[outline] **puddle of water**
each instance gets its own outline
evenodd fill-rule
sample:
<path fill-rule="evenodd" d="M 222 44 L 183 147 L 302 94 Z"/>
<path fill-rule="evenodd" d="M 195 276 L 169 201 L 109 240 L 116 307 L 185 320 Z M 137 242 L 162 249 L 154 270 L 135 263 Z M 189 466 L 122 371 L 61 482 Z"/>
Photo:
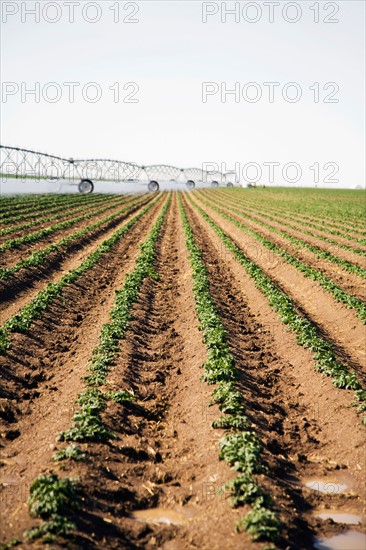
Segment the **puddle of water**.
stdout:
<path fill-rule="evenodd" d="M 315 491 L 320 492 L 326 494 L 338 494 L 344 492 L 348 487 L 348 485 L 344 483 L 340 483 L 335 481 L 323 480 L 310 480 L 305 483 L 305 486 Z"/>
<path fill-rule="evenodd" d="M 363 524 L 363 517 L 355 514 L 343 513 L 336 510 L 327 510 L 325 511 L 315 511 L 315 516 L 324 520 L 328 519 L 332 519 L 334 522 L 339 523 L 354 525 Z"/>
<path fill-rule="evenodd" d="M 356 531 L 350 530 L 348 532 L 328 538 L 319 539 L 314 543 L 314 548 L 318 550 L 366 550 L 366 535 L 362 533 Z"/>
<path fill-rule="evenodd" d="M 150 508 L 152 509 L 138 510 L 131 513 L 131 517 L 139 521 L 143 521 L 149 523 L 158 523 L 172 525 L 178 525 L 183 523 L 187 521 L 187 517 L 180 513 L 174 510 L 162 508 Z"/>

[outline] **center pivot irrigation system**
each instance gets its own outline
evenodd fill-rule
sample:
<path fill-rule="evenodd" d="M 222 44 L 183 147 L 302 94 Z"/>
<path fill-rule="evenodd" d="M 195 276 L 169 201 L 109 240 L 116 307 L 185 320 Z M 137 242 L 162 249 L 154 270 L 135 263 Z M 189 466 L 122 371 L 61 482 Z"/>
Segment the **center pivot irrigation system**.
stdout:
<path fill-rule="evenodd" d="M 197 183 L 207 183 L 214 187 L 221 185 L 234 186 L 233 182 L 228 178 L 233 176 L 233 171 L 224 174 L 216 170 L 209 171 L 198 168 L 182 168 L 161 164 L 145 166 L 140 166 L 134 163 L 108 159 L 68 159 L 48 154 L 26 149 L 0 145 L 0 177 L 7 178 L 26 178 L 56 182 L 56 190 L 60 189 L 62 180 L 69 185 L 77 185 L 80 193 L 92 193 L 94 189 L 94 182 L 99 181 L 122 183 L 133 183 L 146 185 L 150 191 L 158 191 L 162 182 L 184 183 L 188 189 L 194 189 Z M 57 188 L 57 182 L 61 184 Z"/>

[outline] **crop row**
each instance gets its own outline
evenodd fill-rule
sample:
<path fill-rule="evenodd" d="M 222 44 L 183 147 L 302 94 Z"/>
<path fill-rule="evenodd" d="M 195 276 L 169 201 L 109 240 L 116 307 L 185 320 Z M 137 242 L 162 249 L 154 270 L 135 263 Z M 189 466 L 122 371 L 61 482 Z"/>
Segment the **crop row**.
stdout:
<path fill-rule="evenodd" d="M 37 215 L 42 215 L 45 210 L 49 213 L 55 212 L 59 210 L 61 206 L 68 207 L 69 205 L 90 204 L 97 202 L 105 197 L 105 195 L 88 195 L 88 196 L 60 195 L 59 200 L 46 202 L 42 204 L 31 207 L 15 213 L 13 207 L 5 209 L 7 211 L 0 216 L 0 225 L 7 225 L 29 219 Z"/>
<path fill-rule="evenodd" d="M 232 239 L 210 218 L 208 214 L 189 197 L 191 203 L 212 228 L 222 241 L 227 249 L 232 252 L 237 261 L 242 265 L 257 287 L 268 299 L 269 305 L 278 313 L 281 320 L 288 328 L 296 334 L 298 344 L 313 352 L 315 363 L 315 370 L 333 378 L 333 384 L 338 388 L 355 390 L 355 402 L 358 406 L 359 412 L 366 412 L 366 393 L 357 377 L 355 372 L 351 371 L 347 366 L 338 360 L 332 345 L 325 339 L 321 337 L 317 328 L 312 322 L 301 315 L 292 301 L 285 292 L 279 289 L 255 262 L 248 258 Z M 366 425 L 366 416 L 362 420 Z"/>
<path fill-rule="evenodd" d="M 45 194 L 44 195 L 6 196 L 0 196 L 0 217 L 8 212 L 9 206 L 10 204 L 13 211 L 17 211 L 32 208 L 36 206 L 36 208 L 50 204 L 56 204 L 61 201 L 68 197 L 82 197 L 82 195 L 67 195 L 67 196 L 59 194 L 55 195 Z"/>
<path fill-rule="evenodd" d="M 347 240 L 361 244 L 366 244 L 365 239 L 352 236 L 348 231 L 347 234 L 344 230 L 344 226 L 343 225 L 342 230 L 329 227 L 323 224 L 321 225 L 318 223 L 314 223 L 314 220 L 309 219 L 305 220 L 301 220 L 298 216 L 294 217 L 289 215 L 285 212 L 281 211 L 279 212 L 277 211 L 273 212 L 272 213 L 276 214 L 277 218 L 280 217 L 281 220 L 285 219 L 306 227 L 312 227 L 316 230 L 325 233 L 341 237 Z M 267 207 L 265 211 L 268 211 Z"/>
<path fill-rule="evenodd" d="M 134 397 L 132 393 L 124 390 L 102 392 L 101 387 L 105 385 L 109 367 L 115 363 L 119 353 L 120 341 L 125 338 L 132 316 L 131 312 L 133 304 L 138 300 L 142 285 L 146 278 L 150 277 L 154 279 L 158 276 L 154 268 L 157 250 L 157 243 L 171 200 L 169 196 L 147 239 L 141 246 L 141 251 L 133 271 L 126 275 L 124 284 L 120 290 L 116 292 L 115 304 L 110 313 L 110 321 L 102 326 L 98 345 L 94 348 L 88 367 L 90 375 L 86 377 L 87 388 L 77 398 L 78 409 L 73 418 L 73 426 L 58 436 L 59 441 L 76 442 L 98 442 L 105 443 L 117 436 L 105 428 L 101 414 L 106 409 L 109 400 L 122 404 L 133 401 Z M 31 516 L 43 519 L 43 523 L 28 532 L 28 538 L 32 540 L 43 537 L 43 542 L 52 541 L 55 535 L 66 535 L 76 527 L 69 519 L 70 511 L 76 511 L 80 506 L 77 483 L 71 478 L 59 479 L 56 474 L 39 476 L 30 487 L 29 509 Z M 79 461 L 87 458 L 86 454 L 74 443 L 63 448 L 52 456 L 57 461 L 68 459 Z M 65 501 L 72 506 L 65 507 Z"/>
<path fill-rule="evenodd" d="M 43 194 L 29 194 L 21 195 L 17 194 L 11 195 L 0 195 L 0 213 L 7 208 L 9 204 L 14 205 L 14 209 L 19 209 L 35 205 L 52 202 L 56 202 L 66 197 L 72 197 L 70 196 L 82 198 L 87 196 L 78 194 L 80 193 L 66 194 L 55 194 L 45 193 Z"/>
<path fill-rule="evenodd" d="M 28 332 L 35 320 L 39 319 L 55 298 L 61 296 L 65 287 L 75 281 L 98 262 L 104 254 L 108 253 L 112 248 L 137 222 L 159 199 L 159 196 L 145 207 L 125 225 L 114 232 L 112 236 L 105 240 L 76 268 L 71 270 L 67 273 L 56 283 L 49 283 L 45 289 L 39 292 L 33 300 L 16 314 L 7 320 L 0 329 L 0 353 L 5 354 L 11 347 L 11 342 L 10 335 L 17 332 L 24 333 Z"/>
<path fill-rule="evenodd" d="M 108 204 L 107 206 L 103 206 L 67 220 L 33 232 L 17 238 L 7 240 L 0 247 L 0 253 L 1 253 L 7 250 L 11 250 L 15 248 L 19 248 L 21 245 L 33 243 L 58 231 L 66 229 L 82 221 L 87 220 L 104 212 L 110 209 L 112 207 Z M 125 198 L 123 198 L 122 203 L 125 202 Z"/>
<path fill-rule="evenodd" d="M 346 244 L 340 242 L 325 236 L 318 234 L 306 229 L 301 229 L 296 226 L 289 223 L 286 223 L 282 220 L 287 218 L 284 216 L 280 220 L 261 211 L 255 210 L 253 209 L 254 214 L 262 216 L 276 223 L 279 223 L 283 226 L 300 232 L 328 243 L 338 247 L 349 251 L 362 256 L 366 256 L 366 252 L 364 249 Z M 302 225 L 308 227 L 314 224 L 304 222 Z M 300 223 L 296 219 L 296 223 Z M 362 241 L 360 244 L 363 244 L 363 238 Z"/>
<path fill-rule="evenodd" d="M 244 212 L 248 210 L 250 211 L 252 215 L 259 216 L 263 217 L 271 221 L 276 223 L 281 224 L 282 227 L 291 229 L 312 237 L 315 237 L 320 240 L 328 243 L 332 245 L 346 250 L 362 256 L 366 256 L 366 252 L 364 249 L 344 244 L 322 235 L 316 234 L 306 229 L 301 229 L 296 226 L 289 223 L 285 223 L 282 219 L 280 220 L 270 215 L 256 209 L 249 209 L 245 204 L 240 203 L 240 207 L 244 208 Z M 235 201 L 235 204 L 238 205 L 238 201 Z"/>
<path fill-rule="evenodd" d="M 285 261 L 303 273 L 304 277 L 309 277 L 315 281 L 338 301 L 344 304 L 351 309 L 355 309 L 360 319 L 366 324 L 366 304 L 355 296 L 345 291 L 333 282 L 333 280 L 325 275 L 318 269 L 314 268 L 309 265 L 304 263 L 294 256 L 262 235 L 262 234 L 248 227 L 223 211 L 222 209 L 208 203 L 199 196 L 199 199 L 237 227 L 253 237 L 268 249 L 285 259 Z M 231 208 L 221 201 L 221 205 L 231 212 L 236 210 Z"/>
<path fill-rule="evenodd" d="M 126 206 L 116 212 L 105 217 L 67 236 L 62 238 L 57 242 L 50 245 L 38 251 L 32 253 L 27 257 L 21 260 L 12 266 L 7 268 L 0 268 L 0 281 L 5 281 L 11 278 L 16 273 L 23 269 L 31 268 L 41 265 L 50 254 L 66 249 L 76 241 L 84 236 L 91 236 L 92 232 L 102 226 L 111 222 L 130 210 L 132 211 L 147 199 L 140 199 L 136 201 L 132 200 L 123 201 L 122 204 L 128 204 Z M 110 209 L 108 207 L 102 211 Z"/>
<path fill-rule="evenodd" d="M 233 506 L 250 505 L 252 510 L 237 523 L 237 529 L 244 527 L 254 540 L 275 540 L 279 534 L 280 524 L 277 513 L 273 511 L 273 503 L 271 497 L 257 483 L 254 475 L 267 472 L 261 456 L 263 445 L 255 432 L 248 430 L 249 421 L 245 415 L 242 395 L 236 388 L 237 373 L 233 356 L 228 345 L 226 332 L 211 294 L 208 274 L 202 258 L 202 254 L 196 242 L 183 205 L 180 198 L 180 209 L 193 276 L 193 289 L 197 315 L 203 335 L 203 341 L 207 349 L 207 360 L 203 366 L 205 372 L 203 379 L 209 384 L 215 384 L 211 404 L 217 403 L 223 415 L 212 424 L 214 428 L 229 430 L 227 434 L 220 440 L 220 459 L 225 459 L 238 473 L 237 477 L 226 484 L 220 491 L 231 491 Z"/>
<path fill-rule="evenodd" d="M 302 214 L 306 213 L 324 220 L 337 221 L 346 225 L 353 224 L 360 226 L 365 216 L 365 209 L 362 198 L 362 193 L 356 191 L 344 190 L 340 192 L 333 190 L 316 190 L 313 192 L 308 189 L 278 189 L 273 188 L 264 190 L 257 189 L 250 196 L 257 201 L 257 205 L 263 202 L 267 202 L 273 206 L 278 204 L 282 207 L 293 212 Z"/>
<path fill-rule="evenodd" d="M 355 241 L 361 244 L 365 244 L 365 239 L 361 239 L 351 236 L 348 231 L 346 234 L 344 224 L 341 230 L 329 227 L 323 223 L 314 223 L 315 220 L 310 218 L 303 219 L 298 215 L 295 216 L 287 210 L 274 208 L 267 205 L 249 204 L 246 199 L 245 204 L 246 208 L 252 212 L 261 215 L 264 213 L 272 213 L 279 224 L 285 219 L 294 222 L 299 225 L 307 227 L 311 227 L 320 232 L 342 237 L 343 238 L 350 241 Z M 318 236 L 317 234 L 312 236 Z"/>
<path fill-rule="evenodd" d="M 296 245 L 308 250 L 314 254 L 318 258 L 327 260 L 339 266 L 350 273 L 354 273 L 366 280 L 366 269 L 363 268 L 349 261 L 339 257 L 326 250 L 320 248 L 292 235 L 285 231 L 277 228 L 272 225 L 243 212 L 244 211 L 235 209 L 235 212 L 239 214 L 241 217 L 246 218 L 255 223 L 269 229 L 273 233 L 275 233 L 283 237 Z"/>
<path fill-rule="evenodd" d="M 37 202 L 41 202 L 50 198 L 49 194 L 22 195 L 21 195 L 10 194 L 8 195 L 0 195 L 0 212 L 6 209 L 11 203 L 17 209 L 22 208 L 30 204 L 34 204 Z"/>
<path fill-rule="evenodd" d="M 64 205 L 59 206 L 57 211 L 51 215 L 47 215 L 42 217 L 33 217 L 32 220 L 22 224 L 12 225 L 1 230 L 0 231 L 0 236 L 5 236 L 17 232 L 32 228 L 47 223 L 69 217 L 80 212 L 85 211 L 89 204 L 84 204 L 80 206 L 80 204 L 70 204 L 66 210 Z M 92 202 L 92 206 L 95 207 L 101 204 L 109 203 L 112 207 L 115 202 L 120 202 L 120 197 L 116 197 L 113 199 L 107 195 L 99 200 Z"/>
<path fill-rule="evenodd" d="M 248 194 L 244 195 L 242 193 L 241 197 L 245 199 L 245 204 L 256 210 L 263 210 L 271 212 L 282 219 L 282 216 L 291 214 L 292 218 L 297 222 L 311 223 L 315 222 L 320 231 L 330 229 L 341 230 L 342 236 L 356 240 L 356 237 L 350 237 L 349 233 L 355 232 L 366 236 L 366 232 L 361 220 L 355 224 L 347 220 L 337 223 L 332 219 L 319 218 L 315 216 L 309 216 L 305 215 L 302 208 L 294 209 L 289 205 L 278 205 L 274 206 L 272 201 L 262 196 L 260 197 L 260 201 L 258 201 L 258 197 L 249 197 Z M 237 197 L 240 195 L 236 190 L 232 190 L 231 197 Z M 224 194 L 228 197 L 228 192 Z"/>

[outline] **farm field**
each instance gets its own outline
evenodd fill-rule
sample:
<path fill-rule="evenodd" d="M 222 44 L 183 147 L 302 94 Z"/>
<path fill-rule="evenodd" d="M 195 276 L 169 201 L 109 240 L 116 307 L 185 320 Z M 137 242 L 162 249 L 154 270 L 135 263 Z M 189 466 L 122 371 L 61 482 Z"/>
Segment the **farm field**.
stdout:
<path fill-rule="evenodd" d="M 366 255 L 365 196 L 363 191 L 269 188 L 244 189 L 236 187 L 165 193 L 18 196 L 0 197 L 0 547 L 120 549 L 257 549 L 366 548 Z"/>

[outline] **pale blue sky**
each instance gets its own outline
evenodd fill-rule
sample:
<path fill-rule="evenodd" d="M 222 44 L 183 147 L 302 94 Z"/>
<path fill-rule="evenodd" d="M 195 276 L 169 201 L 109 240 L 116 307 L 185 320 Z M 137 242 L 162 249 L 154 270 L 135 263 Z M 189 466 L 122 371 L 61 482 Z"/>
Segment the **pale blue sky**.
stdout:
<path fill-rule="evenodd" d="M 314 12 L 309 9 L 314 2 L 297 1 L 302 9 L 301 21 L 291 24 L 282 19 L 281 10 L 286 2 L 281 2 L 273 23 L 268 23 L 268 14 L 262 2 L 256 2 L 264 11 L 258 23 L 248 23 L 242 18 L 237 24 L 231 16 L 225 24 L 220 21 L 220 14 L 208 18 L 208 23 L 202 23 L 202 1 L 154 1 L 138 2 L 137 24 L 114 23 L 111 7 L 115 2 L 104 1 L 99 3 L 102 13 L 100 21 L 95 24 L 84 22 L 80 8 L 87 3 L 80 0 L 81 6 L 75 8 L 75 23 L 68 23 L 68 12 L 62 1 L 57 2 L 62 10 L 61 21 L 52 24 L 43 20 L 37 24 L 30 15 L 22 24 L 20 11 L 2 23 L 1 77 L 3 82 L 25 83 L 30 88 L 39 81 L 41 88 L 49 82 L 57 82 L 62 89 L 62 99 L 54 104 L 42 99 L 37 104 L 31 96 L 22 104 L 20 92 L 2 101 L 1 143 L 35 149 L 65 156 L 114 158 L 148 164 L 163 163 L 185 166 L 201 166 L 202 162 L 226 163 L 228 170 L 238 162 L 241 167 L 250 162 L 277 162 L 281 164 L 275 183 L 282 184 L 281 167 L 288 162 L 297 162 L 303 169 L 302 184 L 313 184 L 313 173 L 308 166 L 333 162 L 339 164 L 340 185 L 354 187 L 364 182 L 364 43 L 365 5 L 363 1 L 334 2 L 340 9 L 335 24 L 314 23 Z M 236 104 L 232 97 L 222 104 L 218 93 L 202 103 L 201 90 L 204 81 L 226 83 L 229 89 L 236 83 L 257 82 L 263 89 L 263 99 L 254 104 L 241 100 Z M 338 104 L 314 103 L 310 85 L 334 82 L 339 85 Z M 114 103 L 110 86 L 117 82 L 125 84 L 133 81 L 139 86 L 138 103 Z M 298 82 L 304 95 L 298 103 L 288 103 L 282 99 L 280 90 L 287 82 Z M 103 95 L 99 103 L 88 103 L 82 98 L 80 87 L 91 81 L 99 83 Z M 274 103 L 268 103 L 264 82 L 280 82 Z M 68 91 L 63 82 L 80 82 L 74 103 L 68 102 Z M 324 19 L 326 2 L 320 2 L 320 16 Z M 261 183 L 266 183 L 265 168 Z M 121 18 L 129 12 L 121 9 Z M 29 8 L 36 3 L 27 1 Z M 236 2 L 227 2 L 229 8 Z"/>

